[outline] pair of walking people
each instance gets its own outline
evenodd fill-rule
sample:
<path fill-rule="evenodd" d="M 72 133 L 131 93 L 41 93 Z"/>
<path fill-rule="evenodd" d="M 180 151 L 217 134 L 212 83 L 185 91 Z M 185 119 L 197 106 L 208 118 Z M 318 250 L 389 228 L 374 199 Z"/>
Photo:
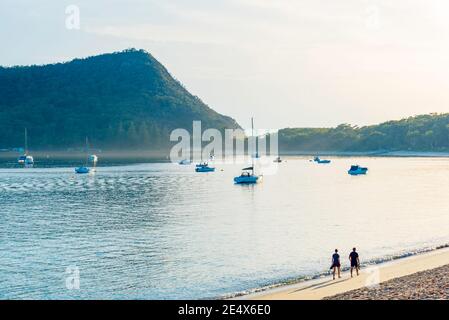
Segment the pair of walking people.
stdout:
<path fill-rule="evenodd" d="M 351 267 L 350 269 L 351 277 L 353 277 L 353 271 L 355 268 L 357 276 L 359 275 L 360 263 L 359 256 L 357 252 L 355 246 L 352 251 L 349 255 L 349 258 Z M 335 280 L 336 273 L 338 274 L 338 278 L 341 278 L 341 269 L 340 256 L 338 253 L 338 249 L 335 249 L 335 253 L 332 256 L 332 264 L 330 269 L 333 269 L 333 279 Z"/>

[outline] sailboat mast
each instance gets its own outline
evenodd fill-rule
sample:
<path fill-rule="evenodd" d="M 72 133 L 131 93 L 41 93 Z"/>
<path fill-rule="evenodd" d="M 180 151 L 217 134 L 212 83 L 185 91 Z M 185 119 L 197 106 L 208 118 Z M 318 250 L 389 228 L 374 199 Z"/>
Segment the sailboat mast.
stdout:
<path fill-rule="evenodd" d="M 25 155 L 29 154 L 28 153 L 28 149 L 27 138 L 27 128 L 24 129 L 25 141 Z"/>
<path fill-rule="evenodd" d="M 253 117 L 251 119 L 252 129 L 252 133 L 251 135 L 253 140 L 254 138 L 254 124 Z M 251 156 L 252 160 L 252 175 L 254 175 L 254 155 Z M 257 154 L 257 145 L 256 147 L 256 156 Z M 258 142 L 254 141 L 255 144 Z"/>
<path fill-rule="evenodd" d="M 86 142 L 85 140 L 86 144 L 85 148 L 86 156 L 86 168 L 88 164 L 88 156 L 89 158 L 88 151 L 88 138 L 86 135 Z"/>

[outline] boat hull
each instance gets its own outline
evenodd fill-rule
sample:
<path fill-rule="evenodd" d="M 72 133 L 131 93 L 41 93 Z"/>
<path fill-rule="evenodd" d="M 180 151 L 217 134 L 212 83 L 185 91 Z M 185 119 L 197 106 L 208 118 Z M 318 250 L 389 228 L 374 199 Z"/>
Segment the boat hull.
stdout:
<path fill-rule="evenodd" d="M 90 169 L 86 167 L 77 167 L 79 168 L 75 168 L 75 173 L 80 174 L 88 174 L 90 171 Z"/>
<path fill-rule="evenodd" d="M 366 168 L 360 168 L 356 170 L 350 170 L 349 169 L 348 174 L 353 175 L 363 175 L 367 173 L 368 169 Z"/>
<path fill-rule="evenodd" d="M 195 170 L 197 172 L 214 172 L 215 170 L 215 168 L 207 167 L 196 167 Z"/>
<path fill-rule="evenodd" d="M 254 184 L 258 182 L 259 180 L 259 176 L 239 176 L 234 178 L 234 182 L 237 184 Z"/>

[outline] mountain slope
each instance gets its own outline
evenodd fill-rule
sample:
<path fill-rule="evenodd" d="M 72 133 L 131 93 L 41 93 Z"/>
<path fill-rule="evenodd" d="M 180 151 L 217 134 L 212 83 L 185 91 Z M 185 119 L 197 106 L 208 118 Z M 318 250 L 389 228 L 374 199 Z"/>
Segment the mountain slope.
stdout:
<path fill-rule="evenodd" d="M 0 138 L 0 148 L 19 146 L 23 145 L 23 128 L 28 127 L 30 147 L 36 149 L 63 149 L 82 146 L 86 135 L 94 146 L 103 148 L 148 149 L 162 148 L 168 145 L 170 131 L 176 128 L 184 128 L 191 131 L 193 120 L 201 120 L 203 129 L 210 128 L 240 128 L 236 121 L 214 111 L 202 102 L 199 98 L 192 95 L 177 81 L 168 72 L 161 64 L 148 53 L 142 50 L 129 49 L 121 52 L 96 56 L 83 59 L 76 59 L 71 62 L 40 66 L 0 68 L 0 127 L 2 131 Z"/>

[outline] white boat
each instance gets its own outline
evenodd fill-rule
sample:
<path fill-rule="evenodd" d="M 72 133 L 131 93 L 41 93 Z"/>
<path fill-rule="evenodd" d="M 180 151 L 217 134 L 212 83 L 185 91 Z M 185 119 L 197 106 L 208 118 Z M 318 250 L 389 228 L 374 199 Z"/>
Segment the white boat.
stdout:
<path fill-rule="evenodd" d="M 26 127 L 24 133 L 25 145 L 24 150 L 24 154 L 18 157 L 18 163 L 22 165 L 27 168 L 30 168 L 34 166 L 34 158 L 30 155 L 28 153 L 27 131 L 27 129 Z"/>
<path fill-rule="evenodd" d="M 252 165 L 251 167 L 243 168 L 240 176 L 234 177 L 234 180 L 235 184 L 254 184 L 261 180 L 261 176 L 255 174 L 254 165 L 254 158 L 259 158 L 258 152 L 256 150 L 256 156 L 252 156 Z M 251 118 L 252 128 L 252 138 L 254 135 L 254 123 L 253 118 Z"/>
<path fill-rule="evenodd" d="M 93 154 L 89 156 L 89 162 L 92 163 L 92 171 L 96 171 L 96 167 L 98 160 L 98 156 L 94 154 Z"/>
<path fill-rule="evenodd" d="M 180 165 L 189 165 L 191 164 L 191 160 L 189 159 L 184 159 L 180 161 L 179 164 Z"/>

